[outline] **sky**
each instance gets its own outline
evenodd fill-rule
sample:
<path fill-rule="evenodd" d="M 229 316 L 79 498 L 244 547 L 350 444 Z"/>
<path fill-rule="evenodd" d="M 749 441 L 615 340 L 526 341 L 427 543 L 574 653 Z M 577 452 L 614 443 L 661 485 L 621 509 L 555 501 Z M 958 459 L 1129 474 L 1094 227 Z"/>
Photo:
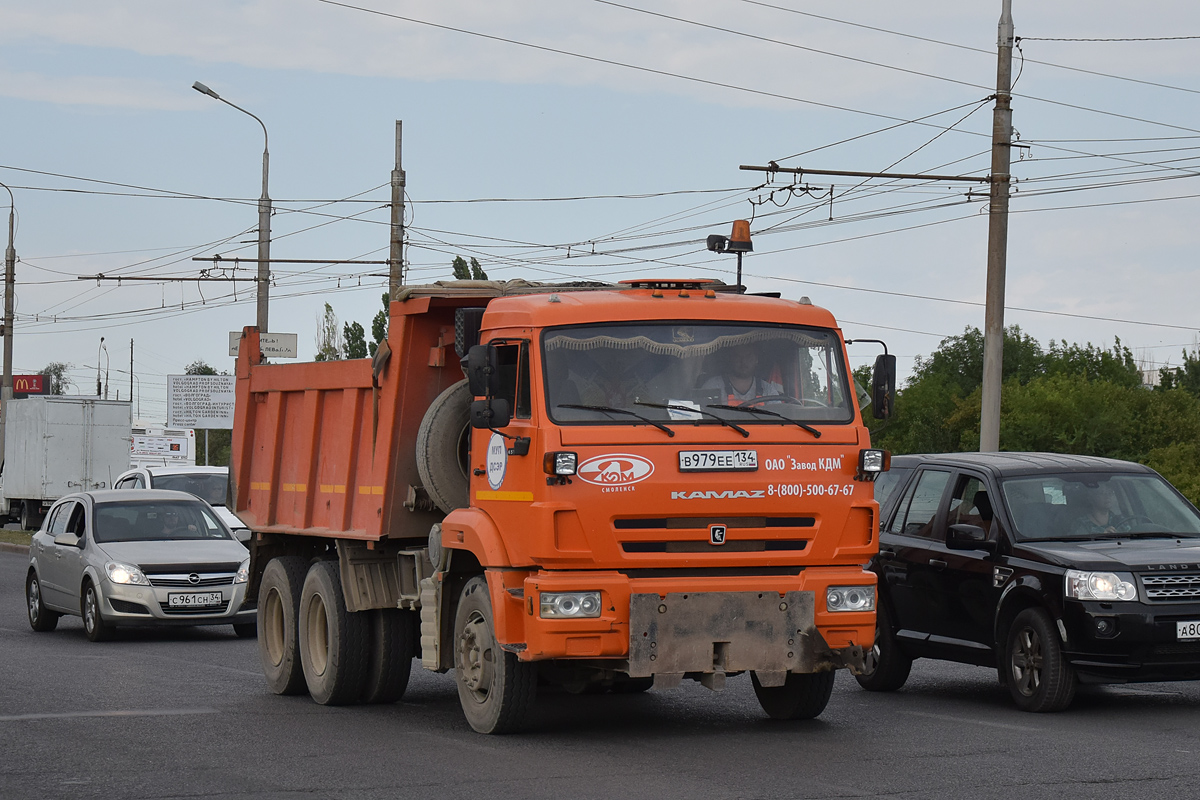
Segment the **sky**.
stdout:
<path fill-rule="evenodd" d="M 270 331 L 297 333 L 301 359 L 312 359 L 323 304 L 369 330 L 386 286 L 386 265 L 336 263 L 388 258 L 390 178 L 396 159 L 396 121 L 403 121 L 407 283 L 449 279 L 453 257 L 476 258 L 492 279 L 612 281 L 643 276 L 734 280 L 735 257 L 705 250 L 707 234 L 728 234 L 733 219 L 750 219 L 755 250 L 742 261 L 747 289 L 808 298 L 833 312 L 848 338 L 884 339 L 905 376 L 946 337 L 983 325 L 989 223 L 983 183 L 837 178 L 741 170 L 741 165 L 986 177 L 988 173 L 1000 2 L 844 0 L 353 0 L 210 0 L 198 4 L 155 0 L 0 0 L 0 180 L 15 196 L 16 279 L 13 372 L 28 375 L 55 361 L 70 364 L 71 393 L 94 394 L 97 380 L 124 399 L 134 390 L 135 417 L 150 423 L 166 420 L 166 378 L 198 360 L 231 371 L 227 334 L 256 321 L 253 283 L 197 282 L 201 274 L 254 276 L 264 136 L 255 119 L 190 88 L 197 80 L 263 121 L 269 138 L 272 258 L 317 261 L 272 264 Z M 1005 321 L 1039 340 L 1128 346 L 1147 369 L 1175 363 L 1199 341 L 1200 5 L 1187 0 L 1014 2 L 1014 149 Z M 878 344 L 850 345 L 853 366 L 874 361 Z"/>

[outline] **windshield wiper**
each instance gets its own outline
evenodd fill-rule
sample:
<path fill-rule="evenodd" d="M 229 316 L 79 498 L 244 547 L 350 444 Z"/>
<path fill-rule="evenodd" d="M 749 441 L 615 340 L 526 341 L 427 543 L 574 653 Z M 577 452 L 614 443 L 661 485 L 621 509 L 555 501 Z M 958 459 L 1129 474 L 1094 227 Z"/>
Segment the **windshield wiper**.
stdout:
<path fill-rule="evenodd" d="M 1098 539 L 1151 539 L 1164 538 L 1168 539 L 1185 538 L 1193 538 L 1188 536 L 1167 531 L 1136 531 L 1122 532 L 1119 531 L 1111 533 L 1096 534 Z"/>
<path fill-rule="evenodd" d="M 805 430 L 810 433 L 816 438 L 821 438 L 821 432 L 813 427 L 778 413 L 769 410 L 751 406 L 740 406 L 724 404 L 710 404 L 706 407 L 720 409 L 737 411 L 774 417 L 791 423 Z"/>
<path fill-rule="evenodd" d="M 724 426 L 731 428 L 739 433 L 745 438 L 749 438 L 749 431 L 734 423 L 710 412 L 684 405 L 652 403 L 639 401 L 635 401 L 635 405 L 657 408 L 684 411 L 703 415 L 717 420 Z"/>
<path fill-rule="evenodd" d="M 675 437 L 675 432 L 666 426 L 630 410 L 616 407 L 596 405 L 568 404 L 558 404 L 557 408 L 575 409 L 596 411 L 604 413 L 616 413 L 625 414 L 636 418 L 663 431 L 670 437 Z"/>

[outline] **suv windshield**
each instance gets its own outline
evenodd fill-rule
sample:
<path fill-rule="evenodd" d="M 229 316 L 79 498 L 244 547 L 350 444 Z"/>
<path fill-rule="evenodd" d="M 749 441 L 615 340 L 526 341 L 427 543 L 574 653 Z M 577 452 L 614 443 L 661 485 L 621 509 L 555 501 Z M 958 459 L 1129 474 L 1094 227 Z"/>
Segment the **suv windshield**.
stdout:
<path fill-rule="evenodd" d="M 152 488 L 173 490 L 187 492 L 203 499 L 215 506 L 224 506 L 226 502 L 226 496 L 228 480 L 227 474 L 217 473 L 198 474 L 152 475 Z"/>
<path fill-rule="evenodd" d="M 201 503 L 194 501 L 138 502 L 109 502 L 96 505 L 93 525 L 94 540 L 98 543 L 132 541 L 208 539 L 231 539 L 230 535 L 221 522 Z"/>
<path fill-rule="evenodd" d="M 832 330 L 787 326 L 712 324 L 706 323 L 640 323 L 551 328 L 541 337 L 550 417 L 557 423 L 637 424 L 636 415 L 662 423 L 679 422 L 719 424 L 714 415 L 740 424 L 783 424 L 793 420 L 814 423 L 849 423 L 854 416 L 839 337 Z"/>
<path fill-rule="evenodd" d="M 1140 474 L 1064 473 L 1005 479 L 1002 483 L 1002 492 L 1017 530 L 1018 538 L 1024 540 L 1050 540 L 1093 539 L 1143 534 L 1200 537 L 1200 515 L 1158 475 Z"/>

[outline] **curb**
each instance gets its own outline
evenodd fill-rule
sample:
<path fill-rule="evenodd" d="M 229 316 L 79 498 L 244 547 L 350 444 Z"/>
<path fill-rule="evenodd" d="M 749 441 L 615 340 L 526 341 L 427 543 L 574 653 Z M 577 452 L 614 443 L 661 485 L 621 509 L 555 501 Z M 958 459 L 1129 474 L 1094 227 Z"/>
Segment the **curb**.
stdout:
<path fill-rule="evenodd" d="M 28 554 L 30 549 L 28 545 L 22 545 L 4 542 L 0 542 L 0 552 L 8 552 L 20 554 Z"/>

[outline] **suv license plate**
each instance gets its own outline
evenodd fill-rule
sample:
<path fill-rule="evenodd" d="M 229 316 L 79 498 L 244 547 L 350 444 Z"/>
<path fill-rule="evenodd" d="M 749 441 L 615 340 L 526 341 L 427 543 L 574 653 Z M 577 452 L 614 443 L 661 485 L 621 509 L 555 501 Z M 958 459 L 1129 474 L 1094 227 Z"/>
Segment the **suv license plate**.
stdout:
<path fill-rule="evenodd" d="M 756 471 L 758 467 L 757 454 L 756 450 L 703 450 L 699 451 L 679 451 L 679 468 L 681 472 L 724 471 Z"/>
<path fill-rule="evenodd" d="M 211 592 L 207 593 L 168 593 L 168 606 L 172 608 L 183 608 L 217 606 L 221 604 L 223 600 L 221 592 Z"/>
<path fill-rule="evenodd" d="M 1192 621 L 1181 621 L 1177 622 L 1177 640 L 1200 640 L 1200 620 L 1194 620 Z"/>

